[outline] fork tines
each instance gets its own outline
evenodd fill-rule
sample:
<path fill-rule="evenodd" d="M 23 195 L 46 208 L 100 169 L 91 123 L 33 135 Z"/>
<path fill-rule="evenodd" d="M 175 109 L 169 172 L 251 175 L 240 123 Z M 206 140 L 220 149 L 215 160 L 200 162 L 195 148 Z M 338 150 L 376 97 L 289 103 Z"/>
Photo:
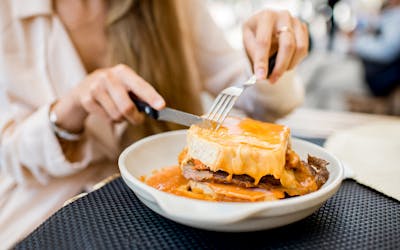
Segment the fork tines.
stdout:
<path fill-rule="evenodd" d="M 237 98 L 237 96 L 230 95 L 225 93 L 220 93 L 214 102 L 208 114 L 207 115 L 207 119 L 213 121 L 217 123 L 217 125 L 216 129 L 218 129 L 225 119 L 234 105 L 235 102 Z"/>
<path fill-rule="evenodd" d="M 206 117 L 209 120 L 213 121 L 217 123 L 216 129 L 218 129 L 224 121 L 229 113 L 232 109 L 237 99 L 242 93 L 244 89 L 249 86 L 254 85 L 256 81 L 256 77 L 252 76 L 248 81 L 240 87 L 232 86 L 225 89 L 218 95 L 208 113 Z"/>

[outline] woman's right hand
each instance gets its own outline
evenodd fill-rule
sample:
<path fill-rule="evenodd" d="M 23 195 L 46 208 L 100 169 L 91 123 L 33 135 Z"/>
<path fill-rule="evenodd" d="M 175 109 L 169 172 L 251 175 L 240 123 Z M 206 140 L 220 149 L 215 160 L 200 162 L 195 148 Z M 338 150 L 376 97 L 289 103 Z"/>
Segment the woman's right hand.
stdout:
<path fill-rule="evenodd" d="M 165 101 L 156 91 L 153 87 L 126 65 L 121 64 L 114 67 L 96 70 L 88 76 L 67 95 L 62 98 L 54 105 L 53 110 L 57 116 L 57 126 L 71 132 L 78 132 L 83 130 L 85 120 L 88 114 L 94 114 L 102 116 L 113 122 L 119 122 L 126 120 L 134 124 L 140 124 L 144 118 L 142 113 L 138 112 L 128 93 L 132 92 L 140 99 L 148 103 L 154 108 L 158 110 L 162 109 L 165 105 Z"/>

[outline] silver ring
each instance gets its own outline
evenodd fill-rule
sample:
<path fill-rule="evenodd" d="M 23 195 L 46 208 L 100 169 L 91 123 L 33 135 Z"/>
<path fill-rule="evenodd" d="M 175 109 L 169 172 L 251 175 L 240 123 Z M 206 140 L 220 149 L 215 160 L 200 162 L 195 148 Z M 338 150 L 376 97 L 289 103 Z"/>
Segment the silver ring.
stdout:
<path fill-rule="evenodd" d="M 282 33 L 287 32 L 292 33 L 292 29 L 289 27 L 285 25 L 285 26 L 280 27 L 277 31 L 276 34 L 279 35 Z"/>

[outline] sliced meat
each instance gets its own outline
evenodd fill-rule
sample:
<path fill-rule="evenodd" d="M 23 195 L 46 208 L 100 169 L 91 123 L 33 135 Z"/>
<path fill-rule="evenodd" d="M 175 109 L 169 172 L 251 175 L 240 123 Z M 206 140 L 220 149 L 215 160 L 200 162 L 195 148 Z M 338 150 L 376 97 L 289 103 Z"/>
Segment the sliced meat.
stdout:
<path fill-rule="evenodd" d="M 279 186 L 281 185 L 280 180 L 275 178 L 271 175 L 265 175 L 267 176 L 263 176 L 260 181 L 260 184 L 269 184 L 275 186 Z"/>
<path fill-rule="evenodd" d="M 185 178 L 191 180 L 202 182 L 206 181 L 210 182 L 226 184 L 230 183 L 243 187 L 254 187 L 254 184 L 247 179 L 246 177 L 242 177 L 234 176 L 229 181 L 229 176 L 226 172 L 220 171 L 214 172 L 207 170 L 199 170 L 195 169 L 192 165 L 187 164 L 182 167 L 182 173 Z"/>
<path fill-rule="evenodd" d="M 318 169 L 322 168 L 326 168 L 326 166 L 330 163 L 326 161 L 326 160 L 309 155 L 308 156 L 307 162 L 311 165 L 312 165 L 316 166 Z"/>
<path fill-rule="evenodd" d="M 297 181 L 301 183 L 305 181 L 310 178 L 310 177 L 314 179 L 314 181 L 318 188 L 320 188 L 327 180 L 329 176 L 329 173 L 326 167 L 329 163 L 326 161 L 322 159 L 309 155 L 308 156 L 307 162 L 302 160 L 294 170 L 294 173 Z"/>
<path fill-rule="evenodd" d="M 205 165 L 194 160 L 189 160 L 182 168 L 182 174 L 187 179 L 200 182 L 209 182 L 225 184 L 233 184 L 238 186 L 247 188 L 254 187 L 268 188 L 281 186 L 280 180 L 275 178 L 271 175 L 267 175 L 262 177 L 258 185 L 254 185 L 254 179 L 247 175 L 234 175 L 230 178 L 229 174 L 223 171 L 212 172 Z M 329 176 L 329 173 L 326 167 L 329 163 L 322 159 L 309 155 L 308 156 L 307 162 L 303 161 L 292 161 L 290 168 L 292 168 L 296 178 L 299 183 L 303 182 L 310 178 L 314 179 L 317 186 L 320 187 L 326 182 Z"/>
<path fill-rule="evenodd" d="M 238 186 L 247 188 L 260 186 L 261 184 L 280 185 L 280 181 L 276 179 L 269 175 L 263 177 L 260 181 L 260 185 L 255 185 L 253 178 L 247 175 L 234 175 L 230 179 L 228 173 L 221 171 L 214 172 L 207 170 L 198 170 L 194 167 L 189 164 L 191 162 L 187 162 L 189 163 L 182 167 L 182 173 L 185 178 L 188 179 L 201 182 L 207 181 L 208 182 L 218 183 L 225 184 L 233 184 Z"/>
<path fill-rule="evenodd" d="M 190 165 L 186 165 L 182 167 L 182 173 L 185 178 L 190 180 L 201 181 L 199 182 L 206 181 L 207 181 L 213 178 L 213 174 L 212 172 L 207 170 L 201 171 L 195 169 L 191 166 Z"/>
<path fill-rule="evenodd" d="M 187 161 L 187 165 L 188 163 L 193 168 L 197 170 L 208 170 L 209 168 L 204 164 L 200 161 L 199 160 L 191 159 Z"/>
<path fill-rule="evenodd" d="M 329 173 L 326 167 L 326 166 L 330 163 L 323 159 L 322 159 L 309 155 L 307 160 L 308 164 L 314 171 L 315 180 L 318 186 L 319 187 L 323 185 L 328 179 L 329 177 Z"/>

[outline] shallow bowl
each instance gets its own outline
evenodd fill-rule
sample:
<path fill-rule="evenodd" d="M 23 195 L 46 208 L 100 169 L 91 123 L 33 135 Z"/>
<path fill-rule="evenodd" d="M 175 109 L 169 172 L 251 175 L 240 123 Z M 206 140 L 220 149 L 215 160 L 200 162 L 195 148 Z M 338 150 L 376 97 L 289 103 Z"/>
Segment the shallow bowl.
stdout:
<path fill-rule="evenodd" d="M 177 157 L 186 144 L 186 129 L 177 131 L 167 132 L 148 137 L 134 143 L 123 151 L 119 158 L 119 168 L 124 181 L 144 204 L 155 212 L 167 218 L 182 224 L 192 227 L 216 231 L 238 232 L 243 231 L 252 231 L 277 227 L 289 224 L 302 219 L 310 215 L 315 211 L 338 190 L 342 181 L 344 172 L 343 167 L 339 160 L 323 148 L 303 140 L 292 138 L 292 147 L 302 159 L 306 159 L 308 154 L 324 159 L 331 163 L 327 166 L 330 176 L 326 183 L 318 190 L 312 193 L 301 196 L 274 201 L 254 202 L 255 203 L 245 202 L 240 203 L 232 202 L 211 202 L 182 197 L 160 191 L 142 182 L 139 177 L 151 175 L 152 171 L 166 167 L 177 165 Z"/>

